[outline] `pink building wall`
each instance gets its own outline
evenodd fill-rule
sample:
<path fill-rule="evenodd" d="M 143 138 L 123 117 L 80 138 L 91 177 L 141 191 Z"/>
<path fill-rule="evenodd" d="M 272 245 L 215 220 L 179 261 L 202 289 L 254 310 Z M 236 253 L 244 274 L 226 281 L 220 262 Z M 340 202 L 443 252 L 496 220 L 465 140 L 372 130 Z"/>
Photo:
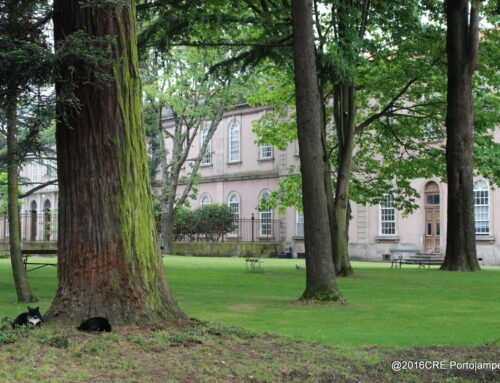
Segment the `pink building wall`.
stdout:
<path fill-rule="evenodd" d="M 260 193 L 264 190 L 277 190 L 280 177 L 299 171 L 298 147 L 296 143 L 290 144 L 286 151 L 279 151 L 273 148 L 273 159 L 264 161 L 259 160 L 259 147 L 255 143 L 257 138 L 252 131 L 252 122 L 257 120 L 270 108 L 252 108 L 241 106 L 226 113 L 211 142 L 212 148 L 212 164 L 201 168 L 200 172 L 202 176 L 197 199 L 190 202 L 192 207 L 198 207 L 200 198 L 205 193 L 209 194 L 213 203 L 227 203 L 229 194 L 236 191 L 240 196 L 241 206 L 240 218 L 250 218 L 253 213 L 258 218 L 257 204 Z M 396 210 L 396 234 L 392 236 L 383 236 L 380 232 L 380 206 L 359 206 L 353 202 L 349 233 L 351 258 L 356 259 L 381 261 L 391 248 L 409 248 L 424 249 L 425 227 L 425 187 L 431 180 L 439 186 L 439 218 L 441 230 L 439 250 L 444 254 L 446 241 L 447 186 L 438 179 L 427 180 L 418 179 L 412 182 L 412 186 L 420 193 L 420 207 L 410 215 L 404 216 Z M 483 265 L 500 265 L 500 224 L 495 223 L 500 214 L 500 192 L 491 188 L 489 194 L 490 234 L 477 236 L 477 251 Z M 289 208 L 282 214 L 273 209 L 273 219 L 281 219 L 281 239 L 286 247 L 292 247 L 295 253 L 304 251 L 303 236 L 297 236 L 297 209 Z M 240 161 L 233 163 L 228 162 L 228 127 L 231 121 L 238 121 L 241 129 Z M 198 153 L 200 141 L 196 140 L 191 152 L 192 158 Z M 500 143 L 500 129 L 494 132 L 495 139 Z"/>

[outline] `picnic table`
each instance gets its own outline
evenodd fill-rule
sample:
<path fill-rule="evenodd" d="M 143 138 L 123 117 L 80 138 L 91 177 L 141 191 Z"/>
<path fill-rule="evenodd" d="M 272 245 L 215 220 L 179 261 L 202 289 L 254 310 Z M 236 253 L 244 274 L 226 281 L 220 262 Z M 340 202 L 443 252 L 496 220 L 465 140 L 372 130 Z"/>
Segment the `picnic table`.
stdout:
<path fill-rule="evenodd" d="M 414 264 L 425 268 L 426 266 L 430 268 L 431 265 L 441 265 L 444 260 L 444 256 L 440 253 L 423 253 L 418 249 L 390 249 L 391 255 L 391 268 L 397 268 L 398 264 L 400 269 L 403 264 Z"/>
<path fill-rule="evenodd" d="M 246 271 L 255 272 L 262 272 L 264 271 L 262 265 L 264 261 L 260 258 L 250 257 L 251 258 L 246 258 Z"/>
<path fill-rule="evenodd" d="M 29 262 L 29 257 L 33 255 L 57 255 L 57 249 L 22 249 L 21 252 L 25 269 L 27 272 L 38 269 L 48 266 L 52 266 L 56 267 L 58 265 L 54 263 L 40 262 Z M 28 265 L 37 265 L 29 270 Z"/>

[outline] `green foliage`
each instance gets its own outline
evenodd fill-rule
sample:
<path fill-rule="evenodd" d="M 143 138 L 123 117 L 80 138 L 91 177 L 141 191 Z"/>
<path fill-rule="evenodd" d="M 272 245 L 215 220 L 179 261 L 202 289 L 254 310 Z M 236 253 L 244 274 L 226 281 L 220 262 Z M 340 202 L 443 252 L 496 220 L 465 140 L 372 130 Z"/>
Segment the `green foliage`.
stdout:
<path fill-rule="evenodd" d="M 498 70 L 498 63 L 500 59 L 500 29 L 496 28 L 483 32 L 482 39 L 481 38 L 477 69 L 477 75 L 473 77 L 474 90 L 473 88 L 474 104 L 474 167 L 476 174 L 480 174 L 489 180 L 491 184 L 500 185 L 500 143 L 498 133 L 498 112 L 500 109 L 500 98 L 498 94 L 498 85 L 500 82 L 500 74 Z M 497 138 L 493 137 L 497 131 Z"/>
<path fill-rule="evenodd" d="M 7 213 L 7 199 L 8 195 L 7 188 L 7 180 L 8 176 L 7 173 L 0 173 L 0 215 L 3 215 Z"/>
<path fill-rule="evenodd" d="M 442 2 L 437 0 L 413 1 L 370 2 L 365 35 L 360 34 L 363 13 L 362 2 L 328 1 L 315 2 L 315 16 L 317 55 L 321 92 L 324 98 L 326 123 L 333 129 L 331 101 L 333 86 L 342 81 L 353 82 L 357 90 L 357 127 L 373 118 L 357 135 L 350 198 L 359 203 L 377 203 L 388 192 L 394 194 L 397 207 L 405 213 L 411 212 L 416 206 L 417 191 L 412 188 L 411 181 L 416 178 L 444 178 L 445 95 L 446 89 L 445 22 Z M 247 98 L 248 104 L 272 106 L 253 127 L 260 144 L 271 144 L 281 150 L 296 139 L 293 74 L 289 44 L 291 35 L 290 22 L 290 3 L 277 4 L 266 1 L 225 2 L 209 1 L 203 8 L 186 1 L 165 4 L 152 1 L 139 7 L 146 22 L 141 39 L 163 49 L 175 44 L 199 46 L 217 46 L 225 51 L 216 69 L 252 68 L 254 72 L 249 82 L 252 92 Z M 492 140 L 497 102 L 492 91 L 498 83 L 498 28 L 483 31 L 478 68 L 476 91 L 481 88 L 482 96 L 476 98 L 475 110 L 476 120 L 476 170 L 493 181 L 497 173 L 497 144 Z M 280 190 L 273 192 L 274 205 L 283 207 L 300 204 L 300 184 L 295 177 L 283 181 Z M 328 143 L 333 169 L 338 165 L 338 140 L 333 132 Z M 498 24 L 495 2 L 485 3 L 486 19 L 494 25 Z"/>
<path fill-rule="evenodd" d="M 193 241 L 197 240 L 214 241 L 218 241 L 225 235 L 233 230 L 233 214 L 228 205 L 222 204 L 220 205 L 214 204 L 201 207 L 194 210 L 190 210 L 182 206 L 176 208 L 174 216 L 174 221 L 175 239 Z"/>

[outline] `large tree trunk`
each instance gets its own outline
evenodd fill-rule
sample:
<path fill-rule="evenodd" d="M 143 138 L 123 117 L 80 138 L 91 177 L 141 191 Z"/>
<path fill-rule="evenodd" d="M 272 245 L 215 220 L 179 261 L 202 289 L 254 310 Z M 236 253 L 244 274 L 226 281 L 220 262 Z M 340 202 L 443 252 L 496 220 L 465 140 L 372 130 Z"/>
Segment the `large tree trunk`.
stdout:
<path fill-rule="evenodd" d="M 18 202 L 18 172 L 17 135 L 17 107 L 16 92 L 14 88 L 9 93 L 9 103 L 7 109 L 7 157 L 8 179 L 8 206 L 9 228 L 9 241 L 11 261 L 12 268 L 18 302 L 33 302 L 37 300 L 33 294 L 28 280 L 27 273 L 24 267 L 21 254 L 20 221 Z"/>
<path fill-rule="evenodd" d="M 301 299 L 314 300 L 337 300 L 343 299 L 336 285 L 332 253 L 329 221 L 325 188 L 324 172 L 328 164 L 328 159 L 322 148 L 322 111 L 317 81 L 312 18 L 312 0 L 294 0 L 292 4 L 293 9 L 294 53 L 297 119 L 298 135 L 302 181 L 304 216 L 304 232 L 306 259 L 306 288 Z"/>
<path fill-rule="evenodd" d="M 473 119 L 472 96 L 472 77 L 477 59 L 478 47 L 478 2 L 473 2 L 469 20 L 468 0 L 448 0 L 447 5 L 447 19 L 448 23 L 447 38 L 448 70 L 448 102 L 446 122 L 447 132 L 446 159 L 447 164 L 448 194 L 447 237 L 445 261 L 442 266 L 442 270 L 480 271 L 476 253 L 473 189 Z"/>
<path fill-rule="evenodd" d="M 67 104 L 58 104 L 59 116 L 56 131 L 58 158 L 59 195 L 58 288 L 55 299 L 47 315 L 50 320 L 78 321 L 96 315 L 105 316 L 113 323 L 149 323 L 167 320 L 179 320 L 184 318 L 167 285 L 157 239 L 153 215 L 145 146 L 135 29 L 135 2 L 131 0 L 126 5 L 86 7 L 80 8 L 78 0 L 55 0 L 54 5 L 54 30 L 56 43 L 60 45 L 73 31 L 82 30 L 91 36 L 115 36 L 111 54 L 113 61 L 109 69 L 112 81 L 98 83 L 93 74 L 93 69 L 78 61 L 66 67 L 62 82 L 57 83 L 57 93 L 62 96 L 64 82 L 75 81 L 74 94 L 80 105 L 79 109 Z"/>
<path fill-rule="evenodd" d="M 342 276 L 348 276 L 354 274 L 350 262 L 348 244 L 349 198 L 349 187 L 352 171 L 355 129 L 355 118 L 356 112 L 354 84 L 341 83 L 334 86 L 334 116 L 338 140 L 338 159 L 337 178 L 334 209 L 335 215 L 335 238 L 334 261 L 336 274 Z"/>

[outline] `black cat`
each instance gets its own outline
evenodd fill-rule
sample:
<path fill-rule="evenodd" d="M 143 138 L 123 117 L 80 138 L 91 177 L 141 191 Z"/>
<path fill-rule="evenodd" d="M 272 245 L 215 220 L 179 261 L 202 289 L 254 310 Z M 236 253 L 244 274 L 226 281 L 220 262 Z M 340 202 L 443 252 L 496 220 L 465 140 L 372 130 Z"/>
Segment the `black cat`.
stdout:
<path fill-rule="evenodd" d="M 43 321 L 41 314 L 38 307 L 32 308 L 28 306 L 28 312 L 20 314 L 15 320 L 12 324 L 12 328 L 14 329 L 17 327 L 25 326 L 28 327 L 39 327 Z"/>
<path fill-rule="evenodd" d="M 77 328 L 77 329 L 81 331 L 92 332 L 111 332 L 112 330 L 111 326 L 109 322 L 106 318 L 102 317 L 92 317 L 82 322 Z"/>

